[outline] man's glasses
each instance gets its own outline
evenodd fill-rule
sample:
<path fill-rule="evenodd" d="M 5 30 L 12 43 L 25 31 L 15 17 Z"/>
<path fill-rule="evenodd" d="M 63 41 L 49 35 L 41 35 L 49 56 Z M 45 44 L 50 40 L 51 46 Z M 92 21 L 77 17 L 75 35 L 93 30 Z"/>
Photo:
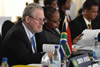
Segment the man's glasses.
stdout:
<path fill-rule="evenodd" d="M 31 16 L 28 16 L 39 22 L 45 22 L 46 21 L 45 17 L 44 19 L 39 18 L 35 18 Z"/>

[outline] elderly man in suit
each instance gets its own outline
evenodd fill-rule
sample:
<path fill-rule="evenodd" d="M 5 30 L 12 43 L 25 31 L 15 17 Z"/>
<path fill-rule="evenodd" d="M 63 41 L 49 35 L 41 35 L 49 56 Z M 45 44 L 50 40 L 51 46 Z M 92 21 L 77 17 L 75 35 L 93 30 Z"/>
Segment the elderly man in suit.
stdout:
<path fill-rule="evenodd" d="M 3 57 L 7 57 L 9 61 L 7 62 L 11 65 L 24 64 L 40 63 L 41 61 L 42 56 L 46 53 L 42 52 L 41 47 L 42 49 L 42 45 L 36 45 L 35 34 L 36 33 L 41 32 L 42 30 L 42 29 L 44 22 L 44 13 L 42 7 L 41 7 L 37 4 L 33 3 L 35 4 L 32 3 L 32 4 L 27 5 L 25 9 L 24 10 L 22 18 L 23 19 L 22 22 L 19 22 L 10 29 L 5 38 L 3 42 L 2 49 L 2 53 Z M 47 56 L 51 57 L 52 53 L 53 52 L 47 54 L 49 55 Z"/>

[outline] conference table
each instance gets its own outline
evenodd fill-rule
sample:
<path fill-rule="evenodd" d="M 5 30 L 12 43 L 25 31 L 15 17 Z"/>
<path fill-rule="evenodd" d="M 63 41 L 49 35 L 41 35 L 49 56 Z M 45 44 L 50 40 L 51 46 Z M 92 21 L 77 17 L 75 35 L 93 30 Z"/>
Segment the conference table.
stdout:
<path fill-rule="evenodd" d="M 87 66 L 90 67 L 100 67 L 100 47 L 98 48 L 94 48 L 94 46 L 88 45 L 90 46 L 86 46 L 75 45 L 71 47 L 74 47 L 80 50 L 86 50 L 86 52 L 90 50 L 91 52 L 92 50 L 94 54 L 94 51 L 97 58 L 98 56 L 98 59 L 93 58 L 93 60 L 91 61 L 96 62 L 94 64 Z"/>
<path fill-rule="evenodd" d="M 24 66 L 20 66 L 20 65 L 19 66 L 17 65 L 12 67 L 53 67 L 53 65 L 52 64 L 46 65 L 46 64 L 29 64 Z M 100 67 L 100 59 L 97 59 L 97 60 L 93 59 L 94 62 L 96 62 L 96 63 L 92 64 L 87 67 Z M 93 47 L 90 46 L 86 46 L 86 47 L 78 46 L 76 45 L 76 46 L 72 46 L 78 48 L 78 49 L 82 49 L 82 50 L 85 49 L 85 50 L 94 50 Z M 66 64 L 62 63 L 61 67 L 71 67 Z M 100 54 L 99 52 L 98 54 Z M 99 49 L 100 50 L 100 49 Z M 100 52 L 100 51 L 99 51 Z M 73 67 L 74 67 L 74 66 Z"/>
<path fill-rule="evenodd" d="M 53 67 L 51 63 L 49 66 L 44 66 L 41 64 L 32 64 L 29 66 L 33 66 L 34 67 L 34 66 L 41 67 Z M 96 63 L 96 64 L 91 65 L 93 66 L 89 65 L 88 67 L 100 67 L 100 63 Z M 63 67 L 65 67 L 64 65 Z M 66 65 L 66 67 L 67 67 L 67 66 Z"/>
<path fill-rule="evenodd" d="M 89 67 L 100 67 L 100 59 L 95 59 L 97 60 L 93 59 L 93 62 L 97 62 L 95 63 L 94 63 L 88 66 Z M 78 46 L 77 45 L 78 49 L 82 50 L 80 49 L 85 50 L 93 50 L 94 52 L 94 47 L 90 46 L 84 46 L 86 47 L 82 46 Z M 39 67 L 54 67 L 52 66 L 54 65 L 50 64 L 47 66 L 48 65 L 38 64 L 29 64 L 31 66 L 35 66 L 33 65 L 37 66 L 36 65 Z M 66 64 L 62 63 L 61 67 L 71 67 Z M 98 56 L 100 56 L 100 48 L 98 53 L 97 51 Z"/>

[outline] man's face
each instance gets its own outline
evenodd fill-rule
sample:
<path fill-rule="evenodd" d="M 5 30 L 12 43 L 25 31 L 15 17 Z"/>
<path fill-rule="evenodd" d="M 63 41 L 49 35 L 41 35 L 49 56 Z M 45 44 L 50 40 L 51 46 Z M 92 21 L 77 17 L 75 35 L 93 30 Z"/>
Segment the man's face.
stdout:
<path fill-rule="evenodd" d="M 57 10 L 52 16 L 52 18 L 48 18 L 47 21 L 48 21 L 47 24 L 48 24 L 50 28 L 55 29 L 59 27 L 59 22 L 60 18 L 59 13 Z"/>
<path fill-rule="evenodd" d="M 94 20 L 96 17 L 98 13 L 98 6 L 92 6 L 90 10 L 87 10 L 87 16 L 90 20 Z"/>
<path fill-rule="evenodd" d="M 55 8 L 59 7 L 57 5 L 57 1 L 53 1 L 50 6 L 54 8 Z"/>
<path fill-rule="evenodd" d="M 66 10 L 70 9 L 70 6 L 71 0 L 67 0 L 64 6 L 64 7 Z"/>
<path fill-rule="evenodd" d="M 43 10 L 37 9 L 33 12 L 35 13 L 33 15 L 35 16 L 30 17 L 30 20 L 28 25 L 30 30 L 31 30 L 32 33 L 35 33 L 42 32 L 42 28 L 44 23 L 43 19 L 44 21 L 44 14 Z"/>

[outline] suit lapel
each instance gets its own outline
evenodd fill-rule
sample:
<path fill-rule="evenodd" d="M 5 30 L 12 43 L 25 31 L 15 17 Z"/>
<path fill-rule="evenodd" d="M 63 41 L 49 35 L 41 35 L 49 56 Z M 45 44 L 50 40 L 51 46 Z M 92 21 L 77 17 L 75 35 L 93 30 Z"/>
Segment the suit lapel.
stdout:
<path fill-rule="evenodd" d="M 20 29 L 19 29 L 21 32 L 21 39 L 25 42 L 27 47 L 30 49 L 31 49 L 32 52 L 31 44 L 26 33 L 24 28 L 22 24 L 22 22 L 18 22 L 19 26 Z"/>
<path fill-rule="evenodd" d="M 84 19 L 83 16 L 81 16 L 82 20 L 83 23 L 81 24 L 84 29 L 87 29 L 88 28 Z"/>

